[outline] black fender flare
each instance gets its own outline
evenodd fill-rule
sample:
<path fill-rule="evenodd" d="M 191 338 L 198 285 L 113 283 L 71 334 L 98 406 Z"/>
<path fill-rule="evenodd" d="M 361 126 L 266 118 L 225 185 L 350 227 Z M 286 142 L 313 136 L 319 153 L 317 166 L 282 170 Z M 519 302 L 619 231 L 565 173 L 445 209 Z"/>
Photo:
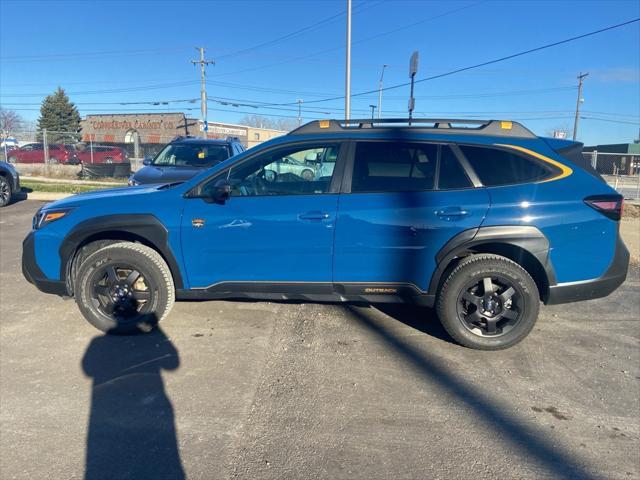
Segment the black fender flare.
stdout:
<path fill-rule="evenodd" d="M 436 267 L 430 281 L 428 293 L 434 295 L 438 292 L 442 277 L 451 261 L 482 244 L 496 244 L 517 247 L 527 252 L 537 260 L 544 271 L 548 286 L 556 285 L 556 276 L 549 259 L 550 244 L 547 238 L 539 229 L 533 226 L 488 226 L 469 229 L 458 234 L 448 241 L 436 255 Z"/>
<path fill-rule="evenodd" d="M 59 254 L 61 262 L 60 273 L 61 280 L 66 282 L 70 272 L 72 260 L 76 251 L 87 239 L 100 234 L 119 233 L 132 234 L 145 240 L 163 256 L 171 271 L 176 289 L 183 289 L 183 282 L 178 263 L 168 241 L 168 231 L 162 222 L 153 215 L 149 214 L 115 214 L 91 218 L 79 223 L 67 233 L 59 249 Z"/>

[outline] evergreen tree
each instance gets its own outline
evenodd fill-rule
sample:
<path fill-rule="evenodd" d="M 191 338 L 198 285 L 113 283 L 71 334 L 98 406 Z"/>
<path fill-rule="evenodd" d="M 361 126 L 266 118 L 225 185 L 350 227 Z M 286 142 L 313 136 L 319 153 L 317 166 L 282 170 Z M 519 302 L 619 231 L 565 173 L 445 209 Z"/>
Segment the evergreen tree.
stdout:
<path fill-rule="evenodd" d="M 78 141 L 78 135 L 77 133 L 80 128 L 80 115 L 75 105 L 71 102 L 63 89 L 60 86 L 53 94 L 46 97 L 43 101 L 40 110 L 41 114 L 38 120 L 38 139 L 42 141 L 42 130 L 47 129 L 47 140 L 52 143 Z"/>

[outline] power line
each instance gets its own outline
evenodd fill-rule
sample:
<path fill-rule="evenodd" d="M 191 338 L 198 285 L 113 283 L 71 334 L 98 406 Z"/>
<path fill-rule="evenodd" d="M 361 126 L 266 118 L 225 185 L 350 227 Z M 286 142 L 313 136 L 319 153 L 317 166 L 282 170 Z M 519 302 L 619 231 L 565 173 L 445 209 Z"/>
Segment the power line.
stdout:
<path fill-rule="evenodd" d="M 263 69 L 303 60 L 331 52 L 344 49 L 344 46 L 338 46 L 292 58 L 283 61 L 265 65 L 243 69 L 231 72 L 216 74 L 215 77 L 219 77 L 239 74 Z M 448 11 L 438 15 L 432 16 L 410 24 L 385 32 L 380 33 L 372 36 L 363 38 L 352 42 L 352 44 L 358 44 L 408 28 L 455 13 L 462 10 L 476 6 L 486 0 L 483 0 L 474 4 Z"/>
<path fill-rule="evenodd" d="M 601 33 L 625 26 L 640 21 L 640 17 L 621 23 L 613 25 L 583 34 L 523 51 L 495 59 L 472 65 L 456 69 L 451 71 L 414 81 L 418 83 L 437 79 L 474 69 L 504 61 L 571 42 Z M 338 96 L 317 100 L 312 100 L 307 103 L 317 103 L 342 99 L 345 96 Z M 382 89 L 384 91 L 400 88 L 409 85 L 410 82 L 393 85 Z M 379 91 L 376 89 L 350 95 L 353 97 L 371 94 Z M 282 104 L 283 105 L 290 105 L 290 103 Z"/>
<path fill-rule="evenodd" d="M 602 121 L 606 122 L 623 124 L 636 125 L 640 125 L 640 122 L 635 122 L 623 120 L 617 120 L 601 118 L 588 116 L 581 116 L 580 119 L 593 120 Z"/>
<path fill-rule="evenodd" d="M 69 95 L 90 95 L 97 94 L 118 93 L 122 93 L 138 91 L 143 91 L 157 89 L 173 88 L 178 87 L 192 85 L 200 83 L 199 81 L 185 81 L 179 82 L 150 85 L 135 87 L 128 87 L 115 89 L 95 90 L 91 91 L 65 92 Z M 1 93 L 0 97 L 23 97 L 46 96 L 50 95 L 51 91 L 47 93 L 32 93 L 10 94 Z"/>
<path fill-rule="evenodd" d="M 55 54 L 23 55 L 1 56 L 0 61 L 4 63 L 26 62 L 33 61 L 41 61 L 49 59 L 56 59 L 54 60 L 64 59 L 95 58 L 137 55 L 163 54 L 173 52 L 184 51 L 188 46 L 156 49 L 126 50 L 94 52 L 59 53 Z"/>

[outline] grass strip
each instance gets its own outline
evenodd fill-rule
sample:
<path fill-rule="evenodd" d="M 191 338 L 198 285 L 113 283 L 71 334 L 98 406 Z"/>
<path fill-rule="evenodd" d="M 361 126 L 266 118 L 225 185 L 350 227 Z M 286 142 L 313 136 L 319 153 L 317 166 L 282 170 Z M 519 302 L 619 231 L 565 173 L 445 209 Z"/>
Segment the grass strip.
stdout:
<path fill-rule="evenodd" d="M 103 186 L 97 185 L 70 184 L 66 183 L 57 183 L 25 181 L 21 181 L 21 188 L 29 190 L 39 192 L 67 193 L 72 194 L 113 188 L 118 187 L 114 185 L 107 185 Z M 124 183 L 118 186 L 125 186 L 127 185 Z"/>

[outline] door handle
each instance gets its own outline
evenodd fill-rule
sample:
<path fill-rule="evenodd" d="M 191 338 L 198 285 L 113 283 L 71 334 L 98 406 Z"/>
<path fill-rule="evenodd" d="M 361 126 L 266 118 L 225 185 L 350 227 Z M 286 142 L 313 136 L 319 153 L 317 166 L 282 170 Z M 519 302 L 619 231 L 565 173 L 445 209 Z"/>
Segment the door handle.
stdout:
<path fill-rule="evenodd" d="M 466 216 L 470 214 L 470 212 L 460 207 L 450 207 L 437 211 L 436 214 L 440 217 L 459 217 Z"/>
<path fill-rule="evenodd" d="M 330 216 L 328 213 L 319 211 L 309 211 L 298 216 L 298 219 L 303 220 L 319 221 L 328 219 Z"/>

